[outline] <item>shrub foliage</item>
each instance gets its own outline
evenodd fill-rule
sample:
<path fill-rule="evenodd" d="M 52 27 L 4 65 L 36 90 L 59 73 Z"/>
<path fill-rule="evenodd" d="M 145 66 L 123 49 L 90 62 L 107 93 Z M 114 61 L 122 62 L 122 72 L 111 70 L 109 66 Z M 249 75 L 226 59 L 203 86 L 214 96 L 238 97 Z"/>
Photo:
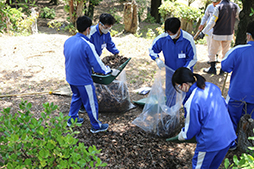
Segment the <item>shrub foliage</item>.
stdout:
<path fill-rule="evenodd" d="M 53 117 L 50 116 L 53 111 L 57 110 L 58 106 L 47 103 L 43 104 L 44 110 L 41 114 L 40 118 L 33 117 L 30 111 L 32 104 L 25 101 L 20 102 L 20 111 L 14 114 L 10 113 L 10 108 L 7 108 L 0 112 L 0 153 L 4 162 L 0 164 L 2 166 L 9 169 L 38 168 L 85 168 L 92 167 L 96 168 L 99 166 L 106 166 L 107 164 L 102 162 L 96 155 L 102 150 L 97 150 L 95 146 L 88 147 L 78 141 L 74 136 L 80 132 L 73 131 L 73 127 L 76 126 L 75 121 L 71 127 L 66 127 L 66 122 L 69 117 L 64 115 L 60 111 L 59 116 Z"/>

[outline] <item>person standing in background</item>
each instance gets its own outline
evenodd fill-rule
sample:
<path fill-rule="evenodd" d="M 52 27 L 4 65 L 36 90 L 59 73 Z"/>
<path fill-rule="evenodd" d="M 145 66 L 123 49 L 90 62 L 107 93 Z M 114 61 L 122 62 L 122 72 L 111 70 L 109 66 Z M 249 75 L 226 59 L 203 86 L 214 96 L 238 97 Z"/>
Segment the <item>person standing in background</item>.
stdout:
<path fill-rule="evenodd" d="M 213 28 L 211 47 L 208 53 L 209 61 L 211 65 L 212 66 L 208 68 L 203 70 L 203 72 L 210 74 L 216 74 L 216 62 L 215 57 L 218 52 L 218 51 L 221 47 L 222 53 L 222 57 L 223 59 L 225 55 L 229 49 L 233 38 L 234 32 L 234 26 L 236 19 L 239 15 L 240 9 L 238 5 L 234 3 L 229 0 L 222 0 L 219 4 L 215 6 L 213 15 L 209 22 L 206 26 L 198 36 L 199 38 L 203 38 L 205 34 L 206 34 Z M 220 69 L 220 75 L 224 75 L 224 70 Z"/>
<path fill-rule="evenodd" d="M 214 9 L 216 5 L 220 3 L 220 0 L 212 0 L 212 3 L 208 5 L 205 11 L 205 13 L 201 20 L 201 21 L 200 25 L 198 29 L 201 31 L 203 30 L 204 26 L 208 23 L 209 23 L 210 20 L 213 15 Z M 208 49 L 208 53 L 210 51 L 211 45 L 212 36 L 213 28 L 205 35 Z M 216 54 L 216 61 L 218 58 L 218 54 Z M 209 64 L 210 64 L 209 60 L 208 63 Z"/>

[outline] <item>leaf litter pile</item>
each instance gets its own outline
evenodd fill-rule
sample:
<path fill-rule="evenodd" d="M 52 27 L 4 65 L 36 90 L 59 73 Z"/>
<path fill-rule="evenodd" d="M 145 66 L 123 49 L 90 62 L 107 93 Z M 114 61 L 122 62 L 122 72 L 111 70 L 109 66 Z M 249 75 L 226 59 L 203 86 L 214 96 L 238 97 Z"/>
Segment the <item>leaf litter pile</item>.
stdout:
<path fill-rule="evenodd" d="M 107 66 L 108 66 L 112 69 L 119 69 L 120 66 L 128 60 L 128 58 L 121 55 L 109 55 L 111 56 L 106 56 L 102 58 L 102 62 Z M 102 75 L 104 74 L 93 72 L 93 74 Z"/>

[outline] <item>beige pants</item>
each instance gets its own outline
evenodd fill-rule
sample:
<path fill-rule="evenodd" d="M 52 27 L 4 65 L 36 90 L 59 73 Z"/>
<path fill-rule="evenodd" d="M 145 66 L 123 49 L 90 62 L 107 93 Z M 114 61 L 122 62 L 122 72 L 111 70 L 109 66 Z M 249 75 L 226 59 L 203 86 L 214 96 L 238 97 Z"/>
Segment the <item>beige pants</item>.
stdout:
<path fill-rule="evenodd" d="M 208 55 L 209 57 L 211 46 L 212 40 L 212 36 L 207 36 L 206 34 L 205 38 L 206 36 L 206 40 L 208 49 Z M 219 54 L 220 50 L 221 52 L 221 47 L 220 45 L 218 52 L 215 54 Z M 210 62 L 210 59 L 209 60 Z"/>
<path fill-rule="evenodd" d="M 215 40 L 212 38 L 211 42 L 211 46 L 208 52 L 209 61 L 212 62 L 216 61 L 215 59 L 216 53 L 217 55 L 221 48 L 222 54 L 222 58 L 218 59 L 221 60 L 222 60 L 227 52 L 228 52 L 229 49 L 231 44 L 231 40 L 227 41 L 219 41 Z"/>

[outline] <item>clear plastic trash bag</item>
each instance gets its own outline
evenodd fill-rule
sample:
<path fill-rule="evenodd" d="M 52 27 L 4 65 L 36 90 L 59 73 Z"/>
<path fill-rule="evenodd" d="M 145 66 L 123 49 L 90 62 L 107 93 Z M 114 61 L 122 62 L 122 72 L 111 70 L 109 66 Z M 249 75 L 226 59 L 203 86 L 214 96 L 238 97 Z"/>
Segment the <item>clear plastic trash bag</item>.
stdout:
<path fill-rule="evenodd" d="M 131 102 L 128 88 L 126 78 L 126 74 L 125 70 L 123 70 L 116 80 L 112 81 L 110 84 L 106 85 L 94 83 L 95 88 L 98 102 L 99 110 L 100 113 L 124 113 L 129 110 L 135 107 Z"/>
<path fill-rule="evenodd" d="M 174 71 L 168 67 L 158 70 L 156 74 L 154 83 L 150 92 L 148 96 L 144 107 L 142 112 L 132 123 L 141 128 L 147 132 L 154 134 L 160 137 L 170 137 L 180 130 L 180 111 L 185 94 L 184 92 L 178 92 L 173 88 L 171 80 L 173 75 Z"/>

